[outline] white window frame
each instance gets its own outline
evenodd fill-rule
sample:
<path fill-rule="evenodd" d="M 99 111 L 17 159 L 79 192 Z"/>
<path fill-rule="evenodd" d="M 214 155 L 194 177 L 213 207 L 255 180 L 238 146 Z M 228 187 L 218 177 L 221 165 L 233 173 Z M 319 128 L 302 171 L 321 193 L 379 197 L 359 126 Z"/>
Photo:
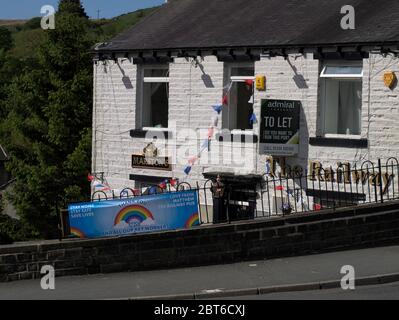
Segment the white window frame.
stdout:
<path fill-rule="evenodd" d="M 170 130 L 167 128 L 145 127 L 143 124 L 144 112 L 144 105 L 143 107 L 144 99 L 144 83 L 170 83 L 170 77 L 145 77 L 145 71 L 148 70 L 155 70 L 153 69 L 163 70 L 167 69 L 169 74 L 169 64 L 165 65 L 140 65 L 139 76 L 139 83 L 137 87 L 139 94 L 138 93 L 139 120 L 135 123 L 141 130 L 148 131 L 155 131 L 166 132 Z M 168 120 L 168 128 L 169 126 L 169 118 Z"/>
<path fill-rule="evenodd" d="M 322 70 L 320 74 L 322 92 L 321 93 L 320 107 L 319 116 L 319 131 L 323 137 L 328 138 L 343 138 L 348 139 L 359 140 L 362 138 L 361 133 L 359 135 L 341 134 L 337 134 L 325 133 L 326 101 L 326 80 L 330 79 L 343 80 L 349 80 L 360 81 L 363 85 L 364 68 L 363 61 L 333 61 L 329 62 L 325 62 Z M 345 66 L 362 67 L 362 71 L 361 74 L 344 74 L 330 75 L 325 73 L 327 67 L 343 67 Z M 360 125 L 360 133 L 362 130 L 362 122 Z"/>
<path fill-rule="evenodd" d="M 364 74 L 363 67 L 361 74 L 326 74 L 326 69 L 329 67 L 343 67 L 347 66 L 360 67 L 357 65 L 349 65 L 345 64 L 341 65 L 333 64 L 329 64 L 325 65 L 320 75 L 320 78 L 332 78 L 343 79 L 347 78 L 352 79 L 358 78 L 356 79 L 362 79 L 363 77 L 363 72 Z"/>
<path fill-rule="evenodd" d="M 225 84 L 241 83 L 246 81 L 251 80 L 255 81 L 256 76 L 232 76 L 232 69 L 237 68 L 254 68 L 255 71 L 255 63 L 247 62 L 240 63 L 225 63 L 224 67 L 227 72 L 225 72 Z M 227 116 L 223 117 L 223 110 L 222 112 L 222 124 L 223 128 L 231 130 L 232 134 L 242 135 L 246 134 L 247 135 L 254 135 L 254 128 L 245 130 L 235 129 L 231 129 L 230 122 L 230 115 L 228 112 Z M 231 91 L 228 97 L 229 105 L 231 100 Z M 227 127 L 223 122 L 227 120 Z M 223 92 L 224 96 L 227 92 Z"/>

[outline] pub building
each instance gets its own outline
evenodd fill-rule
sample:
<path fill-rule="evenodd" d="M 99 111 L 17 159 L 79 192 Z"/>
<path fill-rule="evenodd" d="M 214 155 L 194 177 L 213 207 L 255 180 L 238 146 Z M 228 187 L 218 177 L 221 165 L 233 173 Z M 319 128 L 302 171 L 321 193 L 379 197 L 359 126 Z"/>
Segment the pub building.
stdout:
<path fill-rule="evenodd" d="M 399 1 L 337 0 L 298 1 L 258 0 L 171 0 L 148 17 L 109 42 L 96 45 L 94 52 L 93 171 L 102 173 L 110 188 L 120 190 L 127 188 L 141 190 L 170 179 L 186 182 L 194 187 L 220 174 L 223 182 L 230 187 L 230 215 L 243 207 L 250 216 L 263 204 L 259 187 L 264 179 L 288 176 L 307 172 L 310 182 L 344 182 L 335 192 L 346 201 L 355 202 L 361 200 L 345 197 L 345 182 L 356 178 L 356 173 L 347 173 L 354 168 L 360 168 L 365 161 L 385 161 L 399 154 L 399 89 L 396 84 L 399 73 Z M 323 199 L 323 193 L 314 194 L 306 187 L 310 210 Z M 200 205 L 212 206 L 211 196 L 200 194 Z M 387 185 L 390 175 L 386 173 L 380 180 Z M 272 207 L 274 212 L 280 212 L 283 194 L 279 205 Z M 337 200 L 333 196 L 326 205 Z"/>

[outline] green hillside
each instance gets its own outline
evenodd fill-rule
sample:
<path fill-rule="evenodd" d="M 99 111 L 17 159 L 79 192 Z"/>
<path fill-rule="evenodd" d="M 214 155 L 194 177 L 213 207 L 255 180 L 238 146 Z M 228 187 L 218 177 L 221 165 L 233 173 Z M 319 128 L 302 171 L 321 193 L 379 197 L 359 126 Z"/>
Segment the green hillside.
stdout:
<path fill-rule="evenodd" d="M 12 32 L 14 42 L 14 46 L 11 51 L 10 54 L 17 58 L 28 58 L 35 54 L 35 50 L 44 40 L 45 31 L 40 28 L 40 22 L 41 18 L 37 17 L 27 21 L 19 20 L 10 21 L 8 20 L 0 20 L 0 25 L 5 27 Z M 152 7 L 154 8 L 143 9 L 129 13 L 110 19 L 92 20 L 93 30 L 93 38 L 95 38 L 97 42 L 106 42 L 118 34 L 124 31 L 138 22 L 143 18 L 147 16 L 157 9 L 159 7 Z"/>
<path fill-rule="evenodd" d="M 100 28 L 102 33 L 102 37 L 100 43 L 108 40 L 120 33 L 124 31 L 138 22 L 143 18 L 147 16 L 159 8 L 157 7 L 152 8 L 144 9 L 140 10 L 130 13 L 122 15 L 112 19 L 105 19 L 94 21 L 95 24 Z"/>
<path fill-rule="evenodd" d="M 0 26 L 15 27 L 21 26 L 22 25 L 28 21 L 26 20 L 4 20 L 0 19 Z"/>

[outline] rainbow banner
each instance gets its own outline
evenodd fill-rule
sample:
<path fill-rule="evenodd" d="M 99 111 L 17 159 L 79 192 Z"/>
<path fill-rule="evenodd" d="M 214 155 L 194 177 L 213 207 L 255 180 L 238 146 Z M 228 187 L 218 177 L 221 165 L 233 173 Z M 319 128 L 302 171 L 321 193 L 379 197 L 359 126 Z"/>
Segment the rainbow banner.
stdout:
<path fill-rule="evenodd" d="M 182 191 L 180 192 L 169 193 L 118 200 L 101 201 L 97 202 L 73 204 L 68 206 L 71 234 L 80 238 L 88 238 L 109 237 L 128 234 L 151 232 L 180 229 L 188 229 L 199 225 L 198 204 L 198 200 L 196 191 Z"/>

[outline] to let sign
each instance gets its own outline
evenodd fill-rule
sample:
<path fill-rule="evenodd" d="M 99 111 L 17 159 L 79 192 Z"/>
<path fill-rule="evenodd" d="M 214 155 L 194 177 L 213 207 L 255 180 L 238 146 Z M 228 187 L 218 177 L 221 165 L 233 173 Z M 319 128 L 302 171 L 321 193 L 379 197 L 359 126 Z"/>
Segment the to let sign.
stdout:
<path fill-rule="evenodd" d="M 292 100 L 262 100 L 261 105 L 261 122 L 259 148 L 261 154 L 281 156 L 292 156 L 297 154 L 299 150 L 299 140 L 300 120 L 301 102 Z"/>

